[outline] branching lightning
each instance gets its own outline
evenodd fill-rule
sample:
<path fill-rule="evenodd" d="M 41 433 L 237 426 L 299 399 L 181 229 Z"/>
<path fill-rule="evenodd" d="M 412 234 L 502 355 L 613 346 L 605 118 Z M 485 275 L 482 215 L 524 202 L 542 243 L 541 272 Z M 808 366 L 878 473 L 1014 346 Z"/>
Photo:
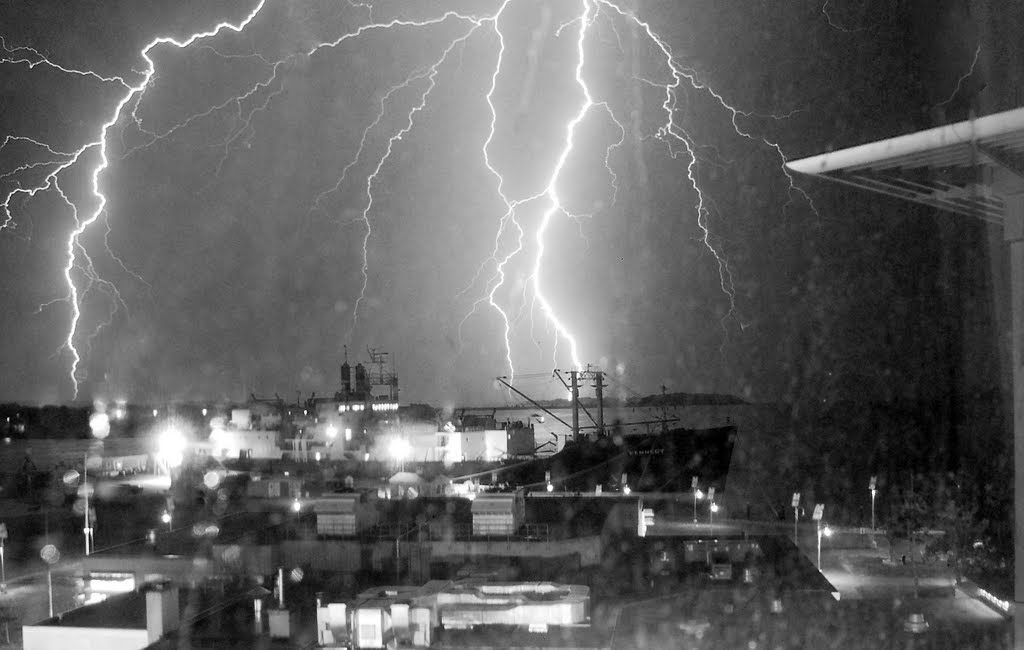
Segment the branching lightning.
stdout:
<path fill-rule="evenodd" d="M 120 158 L 126 159 L 224 112 L 233 117 L 227 134 L 212 145 L 221 149 L 212 177 L 216 178 L 233 153 L 258 136 L 255 118 L 270 111 L 275 99 L 288 92 L 285 76 L 298 63 L 373 32 L 395 33 L 460 26 L 428 64 L 412 71 L 381 95 L 374 117 L 363 127 L 356 151 L 332 178 L 338 179 L 314 195 L 308 208 L 330 215 L 338 209 L 333 198 L 350 196 L 353 172 L 358 171 L 359 216 L 345 224 L 362 228 L 360 276 L 348 336 L 353 336 L 370 283 L 370 245 L 373 234 L 373 213 L 383 170 L 426 111 L 451 54 L 473 42 L 494 43 L 492 73 L 479 91 L 487 106 L 485 133 L 480 134 L 480 159 L 492 181 L 498 209 L 491 217 L 494 224 L 493 246 L 466 287 L 455 298 L 476 291 L 469 312 L 459 321 L 459 340 L 466 321 L 485 306 L 498 317 L 508 372 L 515 373 L 514 332 L 521 319 L 539 313 L 553 333 L 552 354 L 556 366 L 562 344 L 573 367 L 584 368 L 583 353 L 568 319 L 553 305 L 545 286 L 545 262 L 552 249 L 549 232 L 559 218 L 574 220 L 586 242 L 585 225 L 603 208 L 617 204 L 621 180 L 615 169 L 614 153 L 626 143 L 627 129 L 616 115 L 611 98 L 597 96 L 589 79 L 588 49 L 602 45 L 601 24 L 612 30 L 619 53 L 623 51 L 620 27 L 629 27 L 656 51 L 668 77 L 663 80 L 639 80 L 658 91 L 663 118 L 649 136 L 667 144 L 670 156 L 679 158 L 695 197 L 694 214 L 702 243 L 713 256 L 728 309 L 721 322 L 724 330 L 737 308 L 732 268 L 716 243 L 709 223 L 713 203 L 702 187 L 698 171 L 698 144 L 678 118 L 680 96 L 685 90 L 707 94 L 725 111 L 736 134 L 775 151 L 790 188 L 810 203 L 810 198 L 792 183 L 780 144 L 752 133 L 742 122 L 763 116 L 737 109 L 689 68 L 679 64 L 669 44 L 638 14 L 612 0 L 578 0 L 578 11 L 560 21 L 553 30 L 554 39 L 573 37 L 572 102 L 553 159 L 539 162 L 544 182 L 513 195 L 508 170 L 502 168 L 494 152 L 498 127 L 509 122 L 497 100 L 510 43 L 502 24 L 515 0 L 494 0 L 490 10 L 477 12 L 444 11 L 423 19 L 396 18 L 378 21 L 371 3 L 349 0 L 346 7 L 359 10 L 364 22 L 340 35 L 274 60 L 259 53 L 225 54 L 206 41 L 225 32 L 243 33 L 262 12 L 268 0 L 260 0 L 237 22 L 225 21 L 180 40 L 165 35 L 153 39 L 139 51 L 146 68 L 121 77 L 60 64 L 31 46 L 11 46 L 0 37 L 0 64 L 45 69 L 124 89 L 91 140 L 68 152 L 26 135 L 7 135 L 0 147 L 22 147 L 33 152 L 34 161 L 0 171 L 0 183 L 10 184 L 0 196 L 0 233 L 15 226 L 16 201 L 44 192 L 57 192 L 72 212 L 73 224 L 66 241 L 62 274 L 67 294 L 47 304 L 66 303 L 72 311 L 64 346 L 71 356 L 70 379 L 76 397 L 84 374 L 78 343 L 86 345 L 127 306 L 114 285 L 99 276 L 83 242 L 83 235 L 105 214 L 105 250 L 123 272 L 152 289 L 110 250 L 108 200 L 101 185 L 111 160 L 110 138 L 119 124 L 122 144 L 133 128 L 134 143 L 121 147 Z M 250 59 L 264 66 L 259 79 L 235 95 L 161 128 L 145 126 L 140 108 L 156 77 L 155 49 L 162 46 L 203 48 L 224 59 Z M 582 123 L 597 117 L 619 132 L 603 144 L 610 198 L 593 211 L 568 206 L 561 191 L 567 165 L 577 149 Z M 61 175 L 79 165 L 87 168 L 91 194 L 86 206 L 75 202 L 61 189 Z M 93 289 L 110 297 L 112 310 L 84 334 L 82 299 Z M 533 92 L 535 69 L 549 25 L 541 23 L 527 52 L 526 96 Z M 519 286 L 508 286 L 514 272 L 526 278 Z M 527 209 L 539 215 L 532 224 L 524 219 Z M 527 96 L 515 107 L 522 115 Z"/>
<path fill-rule="evenodd" d="M 81 297 L 91 284 L 81 291 L 73 276 L 74 271 L 79 265 L 79 252 L 84 250 L 80 244 L 82 235 L 103 213 L 107 199 L 100 185 L 101 175 L 110 163 L 107 156 L 108 132 L 120 119 L 125 108 L 145 90 L 156 69 L 151 53 L 155 47 L 166 44 L 185 49 L 196 41 L 216 35 L 227 28 L 239 33 L 252 21 L 264 6 L 265 0 L 260 0 L 254 9 L 239 23 L 221 22 L 208 31 L 196 33 L 182 41 L 169 37 L 159 37 L 147 44 L 140 53 L 147 65 L 136 85 L 128 84 L 122 77 L 107 77 L 88 71 L 83 71 L 58 65 L 32 48 L 16 48 L 12 50 L 2 45 L 7 56 L 0 63 L 26 63 L 31 67 L 45 65 L 65 73 L 95 78 L 103 82 L 116 82 L 125 87 L 127 92 L 116 104 L 109 118 L 100 127 L 97 139 L 83 145 L 72 153 L 67 160 L 59 164 L 42 182 L 29 189 L 16 188 L 4 197 L 5 227 L 10 219 L 10 199 L 18 193 L 33 195 L 37 192 L 55 188 L 72 208 L 75 223 L 66 242 L 66 264 L 63 269 L 63 276 L 68 290 L 66 301 L 71 310 L 71 315 L 68 334 L 63 346 L 70 352 L 72 359 L 69 375 L 73 388 L 73 395 L 77 399 L 80 379 L 78 372 L 82 358 L 75 344 L 75 339 L 82 315 Z M 90 149 L 97 149 L 100 161 L 91 171 L 91 191 L 97 204 L 85 218 L 79 218 L 78 206 L 65 195 L 57 183 L 57 176 L 79 161 Z M 87 276 L 95 277 L 91 260 L 85 254 Z M 18 56 L 18 52 L 27 52 L 36 59 L 34 64 L 29 56 Z"/>

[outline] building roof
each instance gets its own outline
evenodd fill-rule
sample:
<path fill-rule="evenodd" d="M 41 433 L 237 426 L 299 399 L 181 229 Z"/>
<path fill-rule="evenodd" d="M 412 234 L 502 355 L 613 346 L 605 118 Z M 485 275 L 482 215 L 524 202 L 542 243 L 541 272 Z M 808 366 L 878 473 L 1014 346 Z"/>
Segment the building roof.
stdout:
<path fill-rule="evenodd" d="M 999 182 L 992 182 L 996 175 L 1011 176 L 1016 184 L 1024 180 L 1024 107 L 1008 111 L 831 152 L 787 163 L 787 167 L 800 173 L 822 176 L 831 180 L 996 223 L 1002 223 L 1004 206 Z"/>
<path fill-rule="evenodd" d="M 145 591 L 134 591 L 111 597 L 101 602 L 71 610 L 35 624 L 37 626 L 56 626 L 81 628 L 134 629 L 147 629 L 147 599 Z M 180 598 L 184 599 L 184 592 L 179 592 Z"/>

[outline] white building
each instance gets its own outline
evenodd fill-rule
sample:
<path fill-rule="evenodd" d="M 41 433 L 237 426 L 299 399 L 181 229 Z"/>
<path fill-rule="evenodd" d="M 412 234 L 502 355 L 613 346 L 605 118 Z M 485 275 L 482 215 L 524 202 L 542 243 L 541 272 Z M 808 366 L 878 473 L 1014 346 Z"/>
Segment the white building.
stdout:
<path fill-rule="evenodd" d="M 503 429 L 467 431 L 455 431 L 452 426 L 436 433 L 437 447 L 437 459 L 449 465 L 458 462 L 479 460 L 486 461 L 497 461 L 507 456 L 507 432 Z"/>
<path fill-rule="evenodd" d="M 224 459 L 246 458 L 259 459 L 280 459 L 283 454 L 278 444 L 278 431 L 249 430 L 230 428 L 213 428 L 207 443 L 211 456 Z"/>

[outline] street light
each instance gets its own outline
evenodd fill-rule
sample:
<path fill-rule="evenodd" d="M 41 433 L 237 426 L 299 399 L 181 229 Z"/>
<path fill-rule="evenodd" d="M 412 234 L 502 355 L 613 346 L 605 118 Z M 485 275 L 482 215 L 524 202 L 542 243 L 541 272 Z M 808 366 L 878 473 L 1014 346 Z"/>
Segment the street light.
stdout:
<path fill-rule="evenodd" d="M 406 457 L 410 454 L 411 448 L 409 442 L 402 438 L 394 438 L 389 445 L 389 453 L 394 459 L 400 463 L 401 471 L 404 471 L 404 462 Z"/>
<path fill-rule="evenodd" d="M 817 531 L 817 539 L 818 543 L 817 552 L 817 565 L 820 572 L 820 561 L 821 543 L 822 529 L 821 522 L 823 517 L 824 505 L 823 503 L 816 504 L 812 515 L 812 519 L 815 523 Z M 826 536 L 831 536 L 831 530 L 826 526 L 827 531 Z"/>
<path fill-rule="evenodd" d="M 822 528 L 820 520 L 818 520 L 817 525 L 817 567 L 820 573 L 821 567 L 821 552 L 822 536 L 828 537 L 832 537 L 832 529 L 827 525 Z"/>
<path fill-rule="evenodd" d="M 168 525 L 168 531 L 172 531 L 172 517 L 169 511 L 165 510 L 161 516 L 161 521 Z"/>
<path fill-rule="evenodd" d="M 181 431 L 174 427 L 170 427 L 160 432 L 158 440 L 158 450 L 157 454 L 161 461 L 167 466 L 169 475 L 171 469 L 181 465 L 184 458 L 184 453 L 187 443 L 185 438 Z"/>
<path fill-rule="evenodd" d="M 4 556 L 4 543 L 8 536 L 8 533 L 6 523 L 0 522 L 0 593 L 6 593 L 7 589 Z"/>
<path fill-rule="evenodd" d="M 84 523 L 83 532 L 85 544 L 85 555 L 89 556 L 92 550 L 93 542 L 93 528 L 90 520 L 95 518 L 94 512 L 90 510 L 89 503 L 88 468 L 89 457 L 87 452 L 84 457 L 83 468 L 83 483 L 85 504 L 84 511 Z M 102 411 L 90 415 L 89 423 L 92 434 L 96 439 L 103 440 L 108 436 L 110 431 L 110 423 L 108 415 Z"/>
<path fill-rule="evenodd" d="M 796 546 L 798 543 L 798 522 L 799 512 L 800 492 L 795 492 L 793 495 L 791 504 L 794 511 L 794 532 L 793 541 Z"/>
<path fill-rule="evenodd" d="M 693 520 L 694 524 L 698 522 L 697 515 L 697 501 L 703 499 L 705 495 L 700 489 L 696 489 L 694 493 L 694 499 Z"/>
<path fill-rule="evenodd" d="M 869 487 L 871 494 L 871 528 L 873 534 L 876 528 L 875 519 L 875 507 L 877 476 L 872 475 L 870 479 Z"/>
<path fill-rule="evenodd" d="M 709 535 L 714 531 L 710 530 L 713 528 L 713 516 L 718 510 L 718 506 L 715 500 L 715 494 L 716 488 L 712 485 L 708 490 L 706 497 L 710 503 L 709 510 Z"/>

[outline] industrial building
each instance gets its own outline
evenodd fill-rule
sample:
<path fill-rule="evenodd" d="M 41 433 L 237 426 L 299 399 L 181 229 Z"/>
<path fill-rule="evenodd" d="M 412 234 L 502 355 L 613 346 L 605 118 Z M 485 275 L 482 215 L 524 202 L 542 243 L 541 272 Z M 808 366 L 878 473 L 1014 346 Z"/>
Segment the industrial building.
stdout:
<path fill-rule="evenodd" d="M 358 649 L 380 649 L 396 646 L 428 647 L 437 639 L 438 631 L 489 628 L 502 629 L 519 628 L 536 633 L 546 633 L 552 626 L 589 626 L 589 588 L 582 585 L 568 585 L 545 582 L 487 582 L 472 579 L 457 581 L 433 580 L 419 587 L 401 586 L 383 586 L 364 591 L 351 604 L 317 602 L 317 627 L 319 644 L 326 646 L 346 644 Z"/>

